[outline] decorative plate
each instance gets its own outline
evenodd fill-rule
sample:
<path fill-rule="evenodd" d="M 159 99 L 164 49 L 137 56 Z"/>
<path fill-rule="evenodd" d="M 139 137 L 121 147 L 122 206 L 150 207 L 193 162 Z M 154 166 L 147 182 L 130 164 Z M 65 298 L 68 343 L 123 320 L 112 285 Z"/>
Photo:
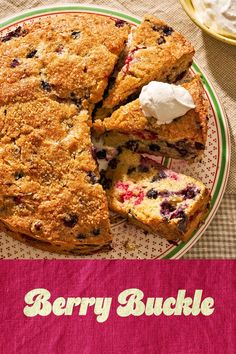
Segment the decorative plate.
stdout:
<path fill-rule="evenodd" d="M 226 116 L 222 107 L 211 84 L 196 62 L 194 62 L 191 69 L 193 73 L 200 73 L 203 81 L 206 96 L 209 102 L 209 124 L 207 145 L 205 154 L 201 163 L 197 163 L 189 164 L 185 162 L 166 158 L 162 159 L 162 163 L 178 172 L 193 176 L 204 182 L 211 191 L 212 195 L 212 204 L 210 212 L 204 224 L 195 232 L 187 243 L 179 242 L 175 244 L 171 244 L 167 241 L 155 235 L 147 233 L 129 224 L 123 219 L 116 215 L 111 215 L 113 233 L 114 237 L 113 245 L 114 249 L 107 253 L 102 253 L 91 256 L 83 257 L 83 259 L 162 259 L 179 258 L 191 248 L 199 238 L 203 236 L 206 229 L 212 221 L 222 199 L 225 189 L 229 172 L 230 160 L 230 135 Z M 33 21 L 44 16 L 56 16 L 57 14 L 78 13 L 93 13 L 103 16 L 109 16 L 115 18 L 123 19 L 135 26 L 140 23 L 140 19 L 129 15 L 106 8 L 96 7 L 84 5 L 64 5 L 33 9 L 2 21 L 0 25 L 0 31 L 4 33 L 24 22 Z M 75 258 L 75 256 L 70 256 L 54 254 L 38 250 L 26 245 L 22 244 L 6 235 L 2 233 L 0 236 L 0 258 L 22 259 L 26 258 L 55 259 L 62 259 Z"/>

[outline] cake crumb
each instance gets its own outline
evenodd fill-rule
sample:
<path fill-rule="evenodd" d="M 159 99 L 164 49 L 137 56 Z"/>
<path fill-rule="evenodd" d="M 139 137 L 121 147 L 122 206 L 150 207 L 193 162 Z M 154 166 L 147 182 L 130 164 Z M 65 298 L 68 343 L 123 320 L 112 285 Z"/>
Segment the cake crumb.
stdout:
<path fill-rule="evenodd" d="M 135 243 L 131 242 L 129 239 L 125 241 L 124 244 L 125 249 L 130 252 L 131 251 L 133 251 L 137 248 Z"/>

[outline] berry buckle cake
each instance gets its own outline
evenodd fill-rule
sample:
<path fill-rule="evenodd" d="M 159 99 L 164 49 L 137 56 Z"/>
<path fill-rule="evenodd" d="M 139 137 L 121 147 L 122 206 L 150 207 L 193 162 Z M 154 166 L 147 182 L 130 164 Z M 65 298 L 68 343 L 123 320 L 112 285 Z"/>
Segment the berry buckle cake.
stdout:
<path fill-rule="evenodd" d="M 169 171 L 149 158 L 138 155 L 136 151 L 192 160 L 202 154 L 206 142 L 207 128 L 206 110 L 201 83 L 198 77 L 180 86 L 172 85 L 191 65 L 194 49 L 186 39 L 163 22 L 152 16 L 146 16 L 141 25 L 130 34 L 131 27 L 127 22 L 104 16 L 89 14 L 54 15 L 22 25 L 0 36 L 0 229 L 18 240 L 48 251 L 78 255 L 111 249 L 112 238 L 109 218 L 108 201 L 111 209 L 129 218 L 138 225 L 170 239 L 187 240 L 207 214 L 210 197 L 205 185 L 192 178 Z M 92 138 L 105 141 L 106 149 L 99 145 L 93 146 Z M 159 106 L 156 117 L 151 104 L 156 100 Z M 113 110 L 125 102 L 131 102 L 123 106 L 108 117 Z M 92 115 L 104 119 L 97 119 L 92 130 Z M 102 163 L 102 171 L 99 175 L 98 162 Z M 138 96 L 142 88 L 139 99 L 134 100 L 134 95 Z M 146 89 L 149 84 L 156 88 Z"/>
<path fill-rule="evenodd" d="M 116 147 L 124 147 L 132 151 L 146 152 L 151 154 L 169 157 L 177 159 L 190 160 L 200 159 L 204 151 L 207 137 L 207 115 L 208 111 L 203 89 L 200 78 L 197 76 L 181 86 L 189 92 L 193 99 L 194 107 L 186 112 L 183 116 L 179 117 L 171 122 L 166 124 L 160 124 L 152 117 L 145 116 L 139 98 L 122 106 L 109 117 L 102 120 L 95 121 L 94 128 L 98 135 L 102 135 L 105 145 L 110 145 Z M 166 102 L 171 110 L 176 110 L 171 107 L 171 102 Z M 163 111 L 163 104 L 161 108 Z"/>
<path fill-rule="evenodd" d="M 127 218 L 133 223 L 150 232 L 155 233 L 169 240 L 182 240 L 187 241 L 191 236 L 193 232 L 205 218 L 208 212 L 210 204 L 210 193 L 203 183 L 193 178 L 177 173 L 166 168 L 159 164 L 154 160 L 147 156 L 143 156 L 129 151 L 123 151 L 116 159 L 116 163 L 109 167 L 106 173 L 106 182 L 104 186 L 107 190 L 109 206 L 112 210 Z"/>
<path fill-rule="evenodd" d="M 16 103 L 0 108 L 1 135 L 0 148 L 0 214 L 1 228 L 10 230 L 13 237 L 30 244 L 47 250 L 66 253 L 87 254 L 103 249 L 109 249 L 111 241 L 111 234 L 109 222 L 107 200 L 99 180 L 96 164 L 92 156 L 92 147 L 88 122 L 89 118 L 84 110 L 79 113 L 75 104 L 59 103 L 46 97 L 20 104 Z"/>
<path fill-rule="evenodd" d="M 138 94 L 142 87 L 153 80 L 168 82 L 174 82 L 184 74 L 191 65 L 194 53 L 194 49 L 190 43 L 180 34 L 164 22 L 151 15 L 146 15 L 141 25 L 134 29 L 128 44 L 128 53 L 121 69 L 113 79 L 108 92 L 100 107 L 96 113 L 95 118 L 102 118 L 106 117 L 118 106 L 125 103 L 130 96 Z"/>

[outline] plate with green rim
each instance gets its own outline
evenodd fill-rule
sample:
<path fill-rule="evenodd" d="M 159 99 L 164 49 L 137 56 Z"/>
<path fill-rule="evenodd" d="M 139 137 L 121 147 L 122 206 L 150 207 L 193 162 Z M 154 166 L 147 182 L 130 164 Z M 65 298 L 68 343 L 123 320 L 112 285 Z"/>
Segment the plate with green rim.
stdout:
<path fill-rule="evenodd" d="M 209 103 L 209 113 L 208 136 L 205 154 L 201 162 L 188 163 L 183 161 L 165 158 L 161 159 L 162 163 L 178 172 L 197 178 L 204 182 L 211 191 L 212 197 L 211 209 L 204 223 L 193 234 L 187 243 L 182 242 L 170 243 L 156 235 L 150 234 L 127 223 L 127 221 L 115 215 L 111 215 L 113 235 L 113 250 L 106 253 L 99 253 L 91 256 L 81 257 L 55 254 L 35 249 L 29 246 L 22 244 L 2 233 L 0 239 L 0 258 L 41 259 L 142 259 L 175 259 L 179 258 L 191 248 L 200 237 L 204 237 L 204 233 L 212 221 L 219 206 L 225 190 L 229 173 L 230 163 L 230 134 L 226 115 L 222 106 L 211 83 L 195 60 L 190 70 L 192 74 L 199 73 L 202 79 L 206 96 Z M 142 21 L 138 17 L 107 8 L 96 6 L 72 4 L 65 4 L 33 9 L 19 13 L 14 16 L 1 20 L 0 27 L 0 32 L 4 33 L 26 22 L 36 21 L 41 17 L 72 13 L 93 13 L 99 16 L 108 16 L 114 18 L 122 19 L 128 22 L 133 26 L 137 26 Z"/>

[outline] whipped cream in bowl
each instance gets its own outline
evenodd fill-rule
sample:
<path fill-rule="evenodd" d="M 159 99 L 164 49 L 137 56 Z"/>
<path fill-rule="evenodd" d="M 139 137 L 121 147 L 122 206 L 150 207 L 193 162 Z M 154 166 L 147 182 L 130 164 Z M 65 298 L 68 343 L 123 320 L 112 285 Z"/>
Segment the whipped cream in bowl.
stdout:
<path fill-rule="evenodd" d="M 186 89 L 181 86 L 160 82 L 156 81 L 152 81 L 147 85 L 142 88 L 139 98 L 140 103 L 143 113 L 147 118 L 158 125 L 167 124 L 171 123 L 175 119 L 180 117 L 186 114 L 190 110 L 195 108 L 195 104 L 191 95 Z"/>
<path fill-rule="evenodd" d="M 214 32 L 221 34 L 221 35 L 236 38 L 236 0 L 192 0 L 192 4 L 194 8 L 195 12 L 196 19 L 207 27 Z"/>

